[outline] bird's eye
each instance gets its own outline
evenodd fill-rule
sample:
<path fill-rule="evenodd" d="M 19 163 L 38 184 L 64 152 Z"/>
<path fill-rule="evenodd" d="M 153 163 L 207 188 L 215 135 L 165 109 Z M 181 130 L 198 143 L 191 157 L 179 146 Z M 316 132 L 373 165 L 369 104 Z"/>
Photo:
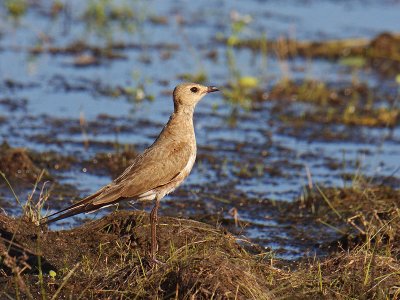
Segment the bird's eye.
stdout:
<path fill-rule="evenodd" d="M 197 87 L 193 87 L 189 90 L 191 90 L 191 92 L 196 93 L 198 92 L 198 88 Z"/>

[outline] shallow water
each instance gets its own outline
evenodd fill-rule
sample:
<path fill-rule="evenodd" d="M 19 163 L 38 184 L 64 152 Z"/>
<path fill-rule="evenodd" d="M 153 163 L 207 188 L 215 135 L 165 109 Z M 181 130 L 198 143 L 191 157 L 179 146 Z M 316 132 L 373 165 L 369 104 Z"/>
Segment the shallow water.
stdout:
<path fill-rule="evenodd" d="M 219 35 L 230 36 L 232 15 L 250 21 L 240 35 L 247 38 L 290 36 L 302 40 L 317 40 L 359 37 L 371 38 L 381 31 L 397 31 L 399 2 L 387 1 L 376 2 L 370 1 L 215 1 L 212 7 L 204 1 L 176 1 L 172 4 L 160 0 L 141 3 L 134 1 L 120 1 L 141 10 L 142 14 L 134 32 L 114 31 L 112 39 L 140 46 L 115 51 L 124 55 L 127 59 L 105 60 L 98 65 L 78 68 L 73 65 L 75 57 L 70 54 L 30 54 L 28 50 L 38 43 L 39 38 L 43 32 L 54 46 L 64 46 L 79 39 L 84 39 L 100 46 L 105 45 L 104 38 L 86 29 L 81 17 L 84 7 L 79 0 L 68 3 L 70 14 L 53 19 L 43 14 L 50 9 L 47 1 L 39 1 L 39 6 L 29 10 L 16 26 L 6 15 L 4 7 L 0 5 L 0 99 L 9 98 L 20 105 L 13 109 L 0 103 L 0 117 L 6 118 L 0 127 L 0 141 L 7 141 L 12 147 L 24 147 L 40 152 L 54 150 L 65 156 L 75 156 L 82 160 L 90 160 L 97 152 L 116 152 L 108 143 L 135 145 L 135 149 L 142 150 L 152 142 L 168 119 L 173 108 L 170 93 L 174 86 L 180 82 L 178 75 L 203 71 L 207 76 L 207 83 L 222 87 L 229 82 L 231 75 L 225 54 L 226 46 L 214 40 Z M 301 195 L 303 187 L 309 183 L 308 171 L 314 184 L 341 187 L 348 183 L 341 178 L 344 173 L 357 173 L 369 176 L 399 176 L 400 158 L 399 130 L 341 127 L 331 129 L 354 132 L 353 137 L 342 141 L 328 140 L 317 134 L 320 124 L 310 124 L 308 129 L 315 134 L 301 136 L 290 134 L 290 125 L 283 122 L 273 113 L 269 102 L 261 103 L 256 110 L 237 109 L 236 117 L 232 118 L 233 104 L 223 100 L 221 94 L 212 94 L 203 100 L 196 109 L 195 125 L 199 150 L 198 161 L 191 175 L 178 194 L 167 196 L 164 209 L 174 208 L 176 215 L 190 216 L 206 212 L 210 214 L 222 213 L 225 218 L 232 218 L 227 212 L 233 207 L 237 207 L 240 219 L 251 223 L 242 233 L 264 246 L 284 250 L 278 254 L 292 259 L 314 250 L 307 244 L 297 243 L 262 205 L 258 210 L 258 200 L 292 201 Z M 334 84 L 350 82 L 355 76 L 341 65 L 323 60 L 294 59 L 288 63 L 290 77 L 294 79 L 317 78 Z M 279 80 L 284 73 L 281 63 L 271 56 L 266 58 L 249 50 L 235 50 L 235 64 L 242 75 L 257 76 L 264 87 Z M 111 177 L 83 171 L 84 165 L 79 165 L 67 171 L 59 171 L 60 182 L 74 185 L 84 196 L 110 181 Z M 145 94 L 154 96 L 154 101 L 136 101 L 123 96 L 113 97 L 103 95 L 99 90 L 105 87 L 129 87 L 134 89 L 143 84 Z M 359 79 L 377 87 L 393 86 L 393 78 L 383 78 L 374 73 L 360 70 L 356 74 Z M 79 119 L 82 114 L 89 125 L 86 130 L 90 148 L 85 149 Z M 149 16 L 164 16 L 168 24 L 155 24 L 147 20 Z M 240 198 L 248 198 L 254 209 L 240 209 Z M 3 187 L 2 194 L 13 202 L 11 194 Z M 210 51 L 216 51 L 216 61 L 208 58 Z M 248 176 L 243 176 L 243 167 L 252 170 Z M 6 81 L 16 82 L 22 86 L 10 87 Z M 328 166 L 333 162 L 342 167 L 334 169 Z M 183 204 L 181 208 L 172 206 L 174 201 Z M 197 201 L 204 201 L 205 205 L 198 208 Z M 9 213 L 19 214 L 18 207 Z M 25 98 L 27 104 L 16 102 Z M 221 202 L 211 195 L 227 200 Z"/>

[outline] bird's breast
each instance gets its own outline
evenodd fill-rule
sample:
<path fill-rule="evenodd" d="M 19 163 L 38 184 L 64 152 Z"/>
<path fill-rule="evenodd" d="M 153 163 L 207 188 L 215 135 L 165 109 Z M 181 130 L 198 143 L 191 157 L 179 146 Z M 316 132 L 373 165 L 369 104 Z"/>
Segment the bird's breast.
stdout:
<path fill-rule="evenodd" d="M 183 183 L 183 182 L 188 176 L 190 172 L 191 171 L 196 159 L 196 151 L 194 151 L 190 156 L 185 166 L 172 182 L 171 182 L 163 187 L 162 194 L 165 195 L 170 193 L 174 191 L 179 185 Z"/>
<path fill-rule="evenodd" d="M 192 169 L 196 159 L 196 151 L 193 151 L 193 152 L 190 156 L 188 161 L 186 165 L 183 169 L 182 172 L 185 179 L 189 174 Z"/>

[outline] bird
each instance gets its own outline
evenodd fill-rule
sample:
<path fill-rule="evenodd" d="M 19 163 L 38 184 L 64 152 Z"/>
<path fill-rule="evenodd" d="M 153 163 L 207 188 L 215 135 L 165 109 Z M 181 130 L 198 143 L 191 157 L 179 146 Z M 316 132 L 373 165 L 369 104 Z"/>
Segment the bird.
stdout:
<path fill-rule="evenodd" d="M 191 171 L 196 159 L 197 148 L 193 120 L 194 110 L 198 102 L 206 95 L 220 90 L 214 86 L 206 86 L 195 83 L 182 83 L 175 87 L 173 95 L 174 110 L 165 126 L 152 145 L 134 159 L 131 165 L 126 168 L 124 172 L 110 183 L 101 188 L 94 193 L 80 200 L 68 207 L 45 217 L 40 220 L 40 225 L 49 224 L 56 221 L 82 213 L 89 213 L 108 206 L 113 205 L 125 200 L 142 201 L 151 200 L 155 203 L 150 213 L 151 235 L 151 259 L 155 260 L 158 249 L 156 230 L 158 218 L 158 211 L 161 199 L 176 189 L 188 176 Z"/>

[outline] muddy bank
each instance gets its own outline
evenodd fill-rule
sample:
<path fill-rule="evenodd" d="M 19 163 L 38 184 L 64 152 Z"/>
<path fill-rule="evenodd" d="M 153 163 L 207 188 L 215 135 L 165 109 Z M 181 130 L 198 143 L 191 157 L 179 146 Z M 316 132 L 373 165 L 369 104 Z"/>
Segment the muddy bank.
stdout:
<path fill-rule="evenodd" d="M 258 109 L 261 103 L 265 101 L 272 102 L 272 110 L 285 123 L 290 123 L 292 128 L 301 127 L 307 122 L 324 125 L 344 125 L 350 127 L 357 127 L 393 128 L 399 125 L 399 109 L 397 103 L 397 91 L 396 86 L 384 90 L 370 87 L 367 83 L 355 82 L 348 84 L 340 84 L 308 79 L 301 81 L 296 81 L 284 79 L 265 89 L 258 87 L 251 89 L 242 89 L 240 96 L 246 98 L 251 102 L 250 106 L 253 110 Z M 231 99 L 236 88 L 229 86 L 224 95 L 227 99 Z"/>
<path fill-rule="evenodd" d="M 31 223 L 21 220 L 12 220 L 3 215 L 0 220 L 1 228 L 2 272 L 1 279 L 3 288 L 1 293 L 15 297 L 19 292 L 36 299 L 38 295 L 45 294 L 49 297 L 57 293 L 59 297 L 78 296 L 77 290 L 83 298 L 101 299 L 117 297 L 123 299 L 131 299 L 135 297 L 150 299 L 157 297 L 166 298 L 177 296 L 183 300 L 193 296 L 199 299 L 209 299 L 212 295 L 225 298 L 250 299 L 248 298 L 266 299 L 270 293 L 267 285 L 263 280 L 268 274 L 268 267 L 246 252 L 235 242 L 235 238 L 229 234 L 199 222 L 165 217 L 160 219 L 159 232 L 159 252 L 158 259 L 164 263 L 153 267 L 148 259 L 149 243 L 149 230 L 148 215 L 140 212 L 133 213 L 119 212 L 99 220 L 69 231 L 55 232 L 42 232 Z"/>
<path fill-rule="evenodd" d="M 318 222 L 331 229 L 340 233 L 341 238 L 321 246 L 330 248 L 335 253 L 323 259 L 310 260 L 299 264 L 297 270 L 291 274 L 291 284 L 300 296 L 293 298 L 305 299 L 307 294 L 311 298 L 340 299 L 397 299 L 400 295 L 400 289 L 398 284 L 400 280 L 400 261 L 400 196 L 399 191 L 382 186 L 370 186 L 364 182 L 345 189 L 324 189 L 312 194 L 303 201 L 298 202 L 300 210 L 304 216 L 312 216 Z"/>
<path fill-rule="evenodd" d="M 195 221 L 161 216 L 159 223 L 159 248 L 158 259 L 164 263 L 154 266 L 148 258 L 149 246 L 149 226 L 147 213 L 119 211 L 71 230 L 55 232 L 37 228 L 28 218 L 14 219 L 0 214 L 0 248 L 1 252 L 0 295 L 37 299 L 42 298 L 79 297 L 87 299 L 133 298 L 148 299 L 160 298 L 189 299 L 273 299 L 277 297 L 285 299 L 300 299 L 321 298 L 326 299 L 349 298 L 368 299 L 397 298 L 400 294 L 399 283 L 400 253 L 400 199 L 398 191 L 385 187 L 362 184 L 343 189 L 311 189 L 306 196 L 293 203 L 270 203 L 273 207 L 295 223 L 300 232 L 310 222 L 320 223 L 321 236 L 333 229 L 340 233 L 338 237 L 319 246 L 328 248 L 331 254 L 318 258 L 306 258 L 291 262 L 275 258 L 273 253 L 230 234 L 218 225 L 213 226 Z"/>
<path fill-rule="evenodd" d="M 320 58 L 334 60 L 346 59 L 342 63 L 353 67 L 368 68 L 378 72 L 383 75 L 388 76 L 393 76 L 397 75 L 400 69 L 399 57 L 400 53 L 400 35 L 396 33 L 383 32 L 370 40 L 363 38 L 321 41 L 299 41 L 291 39 L 282 38 L 275 40 L 267 40 L 263 38 L 243 40 L 237 39 L 233 40 L 227 39 L 221 39 L 226 43 L 239 48 L 248 48 L 257 51 L 266 52 L 266 48 L 271 54 L 275 54 L 280 59 L 286 59 L 293 58 L 297 56 L 309 58 Z"/>

